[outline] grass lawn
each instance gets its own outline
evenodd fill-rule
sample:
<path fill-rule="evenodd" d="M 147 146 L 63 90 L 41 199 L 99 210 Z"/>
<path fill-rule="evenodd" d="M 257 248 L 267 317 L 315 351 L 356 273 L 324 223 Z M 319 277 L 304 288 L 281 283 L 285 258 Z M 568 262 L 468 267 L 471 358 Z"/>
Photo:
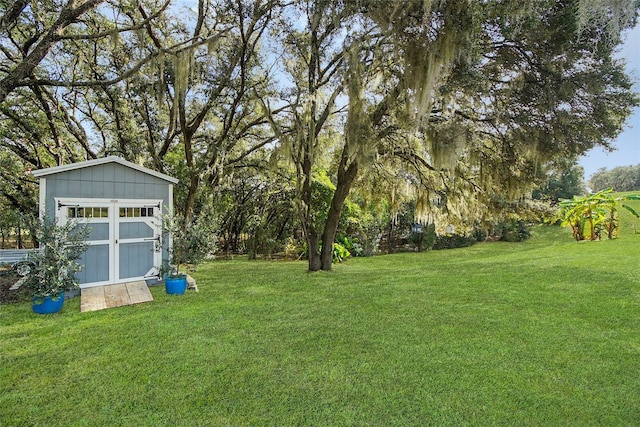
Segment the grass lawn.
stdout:
<path fill-rule="evenodd" d="M 568 230 L 540 226 L 527 243 L 483 243 L 470 248 L 349 260 L 329 273 L 307 274 L 304 262 L 250 262 L 243 260 L 207 263 L 195 274 L 201 292 L 171 297 L 161 288 L 153 288 L 154 303 L 79 314 L 79 298 L 67 301 L 61 314 L 33 315 L 29 303 L 0 306 L 0 426 L 37 425 L 138 425 L 334 425 L 640 425 L 640 235 L 622 232 L 618 240 L 576 243 Z"/>

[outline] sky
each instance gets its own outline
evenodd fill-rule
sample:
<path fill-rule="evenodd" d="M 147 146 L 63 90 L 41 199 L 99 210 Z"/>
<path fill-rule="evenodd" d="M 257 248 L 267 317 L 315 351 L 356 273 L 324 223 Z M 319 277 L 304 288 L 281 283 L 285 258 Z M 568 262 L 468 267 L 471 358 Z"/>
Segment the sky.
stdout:
<path fill-rule="evenodd" d="M 594 172 L 603 167 L 609 170 L 619 166 L 640 165 L 640 108 L 636 108 L 628 120 L 623 132 L 618 137 L 614 143 L 616 150 L 610 153 L 599 148 L 592 149 L 578 161 L 585 171 L 585 178 L 588 180 Z M 634 90 L 640 93 L 640 24 L 625 33 L 625 42 L 617 55 L 627 62 L 627 71 L 634 81 Z"/>

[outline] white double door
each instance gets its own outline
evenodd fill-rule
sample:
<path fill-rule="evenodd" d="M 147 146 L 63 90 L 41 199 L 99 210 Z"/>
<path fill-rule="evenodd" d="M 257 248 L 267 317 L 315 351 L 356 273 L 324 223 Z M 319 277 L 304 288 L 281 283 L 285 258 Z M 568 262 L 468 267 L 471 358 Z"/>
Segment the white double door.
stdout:
<path fill-rule="evenodd" d="M 82 223 L 86 222 L 91 229 L 87 242 L 89 246 L 78 262 L 85 267 L 77 275 L 81 288 L 139 280 L 155 276 L 162 262 L 162 200 L 140 200 L 70 199 L 60 198 L 56 200 L 56 216 L 61 224 L 71 219 Z"/>

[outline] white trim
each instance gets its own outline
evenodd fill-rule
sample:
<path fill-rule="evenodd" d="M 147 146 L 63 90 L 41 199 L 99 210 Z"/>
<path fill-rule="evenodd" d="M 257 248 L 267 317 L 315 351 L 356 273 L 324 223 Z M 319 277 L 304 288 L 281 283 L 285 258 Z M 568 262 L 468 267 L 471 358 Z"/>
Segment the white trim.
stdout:
<path fill-rule="evenodd" d="M 173 200 L 173 185 L 169 185 L 169 191 L 168 200 L 169 198 L 167 209 L 167 214 L 169 218 L 173 218 L 174 214 L 173 209 L 174 205 Z M 170 254 L 173 249 L 173 237 L 172 233 L 168 233 L 168 242 L 167 249 Z M 164 219 L 161 219 L 161 225 L 164 232 Z"/>
<path fill-rule="evenodd" d="M 138 238 L 124 239 L 120 241 L 118 228 L 120 223 L 133 222 L 143 222 L 153 230 L 155 235 L 159 235 L 162 230 L 161 220 L 163 211 L 162 200 L 158 199 L 118 199 L 67 197 L 54 197 L 55 217 L 64 222 L 68 220 L 67 215 L 69 206 L 78 205 L 101 207 L 108 207 L 110 212 L 107 218 L 102 217 L 86 218 L 88 223 L 109 223 L 109 233 L 108 240 L 89 241 L 89 245 L 108 245 L 109 261 L 109 279 L 105 281 L 84 283 L 80 285 L 80 289 L 108 284 L 122 283 L 134 280 L 144 280 L 149 276 L 157 273 L 157 267 L 162 263 L 162 250 L 154 254 L 153 260 L 154 264 L 144 276 L 120 278 L 119 252 L 119 244 L 133 243 L 140 240 Z M 126 217 L 120 218 L 119 211 L 121 207 L 136 207 L 145 205 L 157 209 L 157 214 L 153 217 Z M 58 208 L 58 203 L 65 205 Z"/>
<path fill-rule="evenodd" d="M 32 175 L 36 177 L 40 177 L 58 173 L 109 163 L 117 163 L 121 165 L 156 177 L 174 184 L 179 182 L 179 180 L 173 177 L 141 166 L 125 160 L 116 156 L 110 156 L 101 158 L 75 163 L 69 164 L 32 171 Z"/>
<path fill-rule="evenodd" d="M 39 177 L 39 219 L 43 219 L 46 213 L 46 182 L 47 182 L 45 177 L 41 177 L 40 179 Z"/>

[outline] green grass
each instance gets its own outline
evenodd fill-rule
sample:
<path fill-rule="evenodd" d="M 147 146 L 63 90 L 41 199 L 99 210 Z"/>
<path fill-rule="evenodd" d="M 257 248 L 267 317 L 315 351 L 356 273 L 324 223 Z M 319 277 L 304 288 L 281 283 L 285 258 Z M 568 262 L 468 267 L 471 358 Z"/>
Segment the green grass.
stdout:
<path fill-rule="evenodd" d="M 567 230 L 540 227 L 529 242 L 483 244 L 461 249 L 350 260 L 329 273 L 308 274 L 303 262 L 214 262 L 204 265 L 196 275 L 200 292 L 172 298 L 161 288 L 153 288 L 154 303 L 80 314 L 79 299 L 68 300 L 61 314 L 34 316 L 28 303 L 0 307 L 0 425 L 184 425 L 617 425 L 640 425 L 640 237 L 622 229 L 619 240 L 575 243 Z"/>

